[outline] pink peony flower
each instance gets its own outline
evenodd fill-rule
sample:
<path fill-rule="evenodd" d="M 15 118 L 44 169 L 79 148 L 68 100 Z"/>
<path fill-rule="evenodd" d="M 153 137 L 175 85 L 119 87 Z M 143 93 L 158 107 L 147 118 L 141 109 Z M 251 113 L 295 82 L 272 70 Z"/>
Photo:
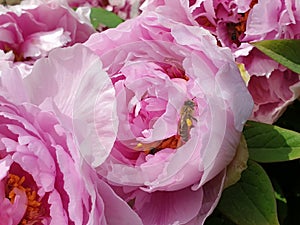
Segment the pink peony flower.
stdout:
<path fill-rule="evenodd" d="M 250 12 L 247 22 L 244 36 L 241 40 L 242 43 L 239 49 L 235 52 L 238 62 L 243 63 L 251 76 L 248 88 L 255 102 L 255 107 L 251 119 L 268 123 L 274 123 L 282 114 L 285 110 L 287 106 L 300 96 L 300 76 L 275 62 L 255 49 L 247 43 L 263 40 L 282 39 L 300 39 L 300 19 L 299 14 L 300 6 L 296 2 L 291 0 L 286 1 L 280 0 L 272 1 L 259 1 Z M 259 80 L 260 84 L 257 84 Z"/>
<path fill-rule="evenodd" d="M 44 3 L 30 2 L 31 3 L 24 2 L 24 4 L 10 7 L 9 8 L 0 6 L 0 60 L 4 60 L 9 62 L 13 62 L 25 70 L 31 67 L 35 60 L 48 55 L 49 51 L 55 48 L 70 46 L 76 43 L 86 41 L 91 34 L 95 32 L 92 26 L 84 20 L 70 8 L 54 2 L 48 4 Z"/>
<path fill-rule="evenodd" d="M 282 0 L 267 0 L 263 1 L 251 0 L 245 0 L 241 1 L 235 0 L 224 1 L 220 0 L 210 0 L 206 1 L 198 0 L 174 0 L 172 4 L 180 4 L 184 8 L 188 15 L 189 20 L 182 21 L 182 15 L 174 14 L 172 18 L 185 23 L 203 27 L 208 30 L 216 37 L 219 45 L 229 47 L 234 54 L 237 62 L 243 64 L 250 76 L 250 81 L 248 85 L 249 90 L 254 99 L 255 107 L 251 119 L 263 122 L 271 123 L 275 122 L 284 111 L 287 106 L 299 97 L 299 90 L 300 84 L 298 75 L 284 68 L 274 61 L 253 47 L 250 42 L 265 40 L 282 39 L 299 39 L 300 30 L 299 4 L 291 0 L 286 1 Z M 173 8 L 170 2 L 163 0 L 151 0 L 143 6 L 144 10 L 155 10 L 161 13 L 171 12 Z M 257 87 L 257 80 L 260 80 L 261 84 Z M 279 90 L 273 91 L 275 87 L 280 87 Z M 260 96 L 264 96 L 262 102 Z M 276 79 L 281 76 L 285 78 Z M 280 80 L 281 83 L 276 83 Z"/>
<path fill-rule="evenodd" d="M 114 103 L 114 89 L 106 73 L 101 70 L 101 63 L 96 55 L 82 45 L 76 45 L 70 48 L 52 50 L 48 58 L 41 59 L 36 62 L 31 73 L 23 79 L 17 68 L 3 68 L 0 80 L 0 168 L 0 212 L 1 224 L 51 224 L 55 225 L 74 224 L 104 225 L 109 224 L 131 224 L 142 225 L 141 221 L 134 211 L 121 199 L 113 191 L 105 182 L 100 179 L 90 164 L 99 163 L 106 158 L 115 139 L 115 123 L 109 116 L 115 114 L 112 110 Z M 91 146 L 84 142 L 86 140 L 98 146 Z M 84 135 L 92 136 L 81 141 Z M 104 124 L 99 129 L 96 123 Z M 96 154 L 93 147 L 101 153 Z M 105 114 L 99 112 L 105 108 Z M 94 82 L 100 84 L 95 87 Z M 94 132 L 100 136 L 95 136 Z M 91 99 L 90 94 L 94 95 Z M 91 159 L 94 161 L 85 161 Z"/>
<path fill-rule="evenodd" d="M 300 87 L 299 76 L 289 70 L 282 71 L 278 70 L 274 70 L 269 78 L 265 76 L 252 76 L 250 80 L 248 85 L 248 89 L 252 96 L 255 103 L 254 109 L 252 117 L 255 120 L 260 121 L 271 124 L 275 121 L 281 116 L 284 111 L 284 109 L 300 96 Z"/>
<path fill-rule="evenodd" d="M 226 168 L 235 154 L 243 126 L 251 113 L 253 102 L 240 75 L 229 49 L 218 47 L 214 38 L 205 30 L 199 27 L 188 26 L 168 19 L 153 11 L 144 13 L 133 20 L 126 21 L 115 29 L 111 29 L 91 36 L 86 45 L 99 55 L 105 69 L 113 82 L 116 93 L 116 108 L 119 121 L 117 137 L 111 153 L 103 164 L 96 168 L 98 172 L 124 200 L 128 202 L 142 219 L 144 225 L 185 224 L 203 224 L 205 219 L 214 209 L 221 195 Z M 179 10 L 178 14 L 184 17 L 184 13 Z"/>

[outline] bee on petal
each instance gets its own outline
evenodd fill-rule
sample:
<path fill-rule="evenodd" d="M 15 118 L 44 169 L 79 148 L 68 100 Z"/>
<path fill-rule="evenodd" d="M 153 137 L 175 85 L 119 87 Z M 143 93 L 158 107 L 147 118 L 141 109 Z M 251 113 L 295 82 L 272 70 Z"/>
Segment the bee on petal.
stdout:
<path fill-rule="evenodd" d="M 188 100 L 184 102 L 184 104 L 181 109 L 180 118 L 178 125 L 178 129 L 177 134 L 174 135 L 170 137 L 160 141 L 156 141 L 149 143 L 144 143 L 140 142 L 135 146 L 134 150 L 138 151 L 142 151 L 147 154 L 151 154 L 153 155 L 163 149 L 167 148 L 176 149 L 182 146 L 182 144 L 183 144 L 189 140 L 190 136 L 190 131 L 193 126 L 193 121 L 198 121 L 193 117 L 196 105 L 193 100 Z"/>
<path fill-rule="evenodd" d="M 193 126 L 193 121 L 197 121 L 194 117 L 193 115 L 195 110 L 195 104 L 193 100 L 188 100 L 186 101 L 185 101 L 180 113 L 181 115 L 178 125 L 178 132 L 183 142 L 187 142 L 189 140 L 190 136 L 190 131 Z"/>

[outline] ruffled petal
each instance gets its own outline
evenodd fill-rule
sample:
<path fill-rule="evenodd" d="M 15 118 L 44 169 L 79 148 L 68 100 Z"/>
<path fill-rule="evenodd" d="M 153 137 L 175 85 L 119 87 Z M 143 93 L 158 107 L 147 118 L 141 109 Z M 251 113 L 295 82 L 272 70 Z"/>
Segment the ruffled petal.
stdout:
<path fill-rule="evenodd" d="M 114 192 L 109 186 L 109 185 L 104 182 L 100 180 L 99 179 L 98 186 L 98 190 L 103 200 L 105 206 L 104 209 L 104 213 L 106 217 L 107 221 L 108 224 L 115 225 L 123 224 L 134 225 L 141 225 L 143 224 L 141 220 L 137 214 L 133 211 L 127 203 L 114 193 Z"/>

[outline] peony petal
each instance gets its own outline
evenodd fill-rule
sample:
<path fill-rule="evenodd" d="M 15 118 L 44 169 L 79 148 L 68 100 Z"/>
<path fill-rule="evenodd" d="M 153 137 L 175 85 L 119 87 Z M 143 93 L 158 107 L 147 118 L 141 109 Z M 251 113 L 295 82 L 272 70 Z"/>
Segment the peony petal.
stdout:
<path fill-rule="evenodd" d="M 203 190 L 192 191 L 189 187 L 181 190 L 172 192 L 168 192 L 160 191 L 149 194 L 144 192 L 138 192 L 136 195 L 134 206 L 136 210 L 143 220 L 143 224 L 147 225 L 154 224 L 160 225 L 169 224 L 183 224 L 187 223 L 190 219 L 196 216 L 200 210 L 202 205 L 203 194 Z"/>
<path fill-rule="evenodd" d="M 58 192 L 54 190 L 54 191 L 50 193 L 48 202 L 50 206 L 50 214 L 51 220 L 50 225 L 67 224 L 68 224 L 68 217 L 67 213 L 63 207 L 61 201 L 62 203 L 62 199 L 60 197 Z"/>
<path fill-rule="evenodd" d="M 7 155 L 7 156 L 1 159 L 0 160 L 0 180 L 4 180 L 2 179 L 5 178 L 8 174 L 8 172 L 12 163 L 13 163 L 13 160 L 12 160 L 10 155 Z M 1 194 L 0 197 L 2 197 Z"/>
<path fill-rule="evenodd" d="M 222 172 L 203 186 L 203 195 L 202 206 L 199 212 L 199 214 L 190 221 L 184 225 L 194 225 L 196 224 L 203 225 L 206 219 L 214 210 L 218 203 L 222 193 L 224 180 L 225 178 L 225 170 L 222 171 Z"/>
<path fill-rule="evenodd" d="M 273 30 L 278 26 L 277 17 L 275 16 L 269 16 L 272 15 L 277 15 L 280 9 L 282 4 L 280 0 L 274 0 L 270 1 L 263 1 L 258 4 L 255 5 L 249 15 L 247 26 L 247 30 L 244 32 L 247 34 L 255 35 L 259 35 L 264 34 Z M 263 23 L 260 21 L 264 21 Z"/>
<path fill-rule="evenodd" d="M 251 76 L 249 81 L 248 88 L 253 97 L 255 103 L 255 107 L 252 116 L 251 115 L 252 120 L 268 123 L 274 123 L 280 116 L 284 111 L 288 105 L 292 103 L 299 95 L 299 86 L 300 88 L 299 76 L 289 70 L 282 72 L 276 69 L 269 78 L 262 76 Z"/>
<path fill-rule="evenodd" d="M 71 48 L 59 49 L 52 51 L 47 59 L 42 59 L 37 62 L 31 74 L 25 80 L 30 96 L 31 102 L 38 105 L 42 103 L 46 98 L 51 97 L 62 112 L 67 115 L 73 118 L 74 131 L 78 139 L 83 157 L 95 167 L 101 164 L 108 155 L 115 139 L 118 122 L 115 111 L 114 90 L 111 82 L 104 71 L 101 70 L 101 63 L 97 56 L 84 46 L 77 45 Z M 48 74 L 41 76 L 46 70 Z M 76 57 L 74 62 L 74 54 Z"/>
<path fill-rule="evenodd" d="M 105 206 L 104 211 L 107 221 L 108 224 L 115 225 L 123 224 L 126 225 L 141 225 L 143 224 L 141 220 L 138 216 L 130 207 L 127 203 L 114 193 L 112 189 L 104 182 L 100 180 L 99 179 L 98 190 L 102 197 Z"/>
<path fill-rule="evenodd" d="M 28 203 L 28 199 L 26 195 L 25 191 L 21 190 L 17 188 L 14 188 L 13 191 L 16 194 L 13 205 L 12 206 L 12 212 L 14 223 L 14 224 L 18 224 L 22 219 L 26 211 Z"/>
<path fill-rule="evenodd" d="M 49 51 L 55 48 L 62 47 L 66 45 L 71 39 L 66 31 L 65 33 L 62 28 L 58 28 L 58 29 L 48 32 L 39 32 L 29 36 L 26 41 L 22 44 L 22 51 L 24 55 L 24 57 L 33 57 L 33 58 L 47 55 Z"/>
<path fill-rule="evenodd" d="M 5 68 L 1 68 L 0 77 L 1 84 L 0 89 L 0 94 L 6 96 L 8 100 L 12 100 L 16 103 L 20 103 L 25 101 L 28 100 L 28 96 L 24 87 L 22 83 L 22 75 L 19 70 L 20 69 L 15 68 L 11 68 L 7 66 L 3 67 Z"/>
<path fill-rule="evenodd" d="M 86 193 L 84 191 L 83 183 L 78 175 L 78 171 L 74 167 L 75 164 L 70 155 L 67 154 L 63 149 L 58 146 L 57 145 L 56 151 L 57 159 L 59 166 L 59 168 L 63 175 L 64 179 L 64 189 L 68 195 L 69 199 L 68 206 L 69 218 L 77 225 L 83 224 L 83 211 L 82 198 L 86 198 L 88 197 Z"/>

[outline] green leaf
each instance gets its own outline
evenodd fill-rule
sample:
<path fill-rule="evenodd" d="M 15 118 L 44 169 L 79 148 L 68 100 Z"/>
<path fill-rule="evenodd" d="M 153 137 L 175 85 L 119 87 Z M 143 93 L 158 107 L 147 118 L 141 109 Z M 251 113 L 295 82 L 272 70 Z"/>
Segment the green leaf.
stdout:
<path fill-rule="evenodd" d="M 123 20 L 115 14 L 106 10 L 102 8 L 91 8 L 91 12 L 90 17 L 91 22 L 94 28 L 96 29 L 98 28 L 100 24 L 106 26 L 110 28 L 113 28 L 123 22 Z"/>
<path fill-rule="evenodd" d="M 265 54 L 293 71 L 299 74 L 300 74 L 300 40 L 292 40 L 287 39 L 283 40 L 267 40 L 251 43 L 253 45 Z"/>
<path fill-rule="evenodd" d="M 278 162 L 292 160 L 300 158 L 300 133 L 282 128 L 276 126 L 252 121 L 248 121 L 245 126 L 243 132 L 246 139 L 247 144 L 249 152 L 249 158 L 258 162 Z"/>
<path fill-rule="evenodd" d="M 273 190 L 272 185 L 267 175 L 261 166 L 255 162 L 249 159 L 248 164 L 248 168 L 243 172 L 240 180 L 234 185 L 224 190 L 221 199 L 219 203 L 218 208 L 223 214 L 235 223 L 239 225 L 279 225 L 277 217 L 276 207 L 276 203 Z"/>

